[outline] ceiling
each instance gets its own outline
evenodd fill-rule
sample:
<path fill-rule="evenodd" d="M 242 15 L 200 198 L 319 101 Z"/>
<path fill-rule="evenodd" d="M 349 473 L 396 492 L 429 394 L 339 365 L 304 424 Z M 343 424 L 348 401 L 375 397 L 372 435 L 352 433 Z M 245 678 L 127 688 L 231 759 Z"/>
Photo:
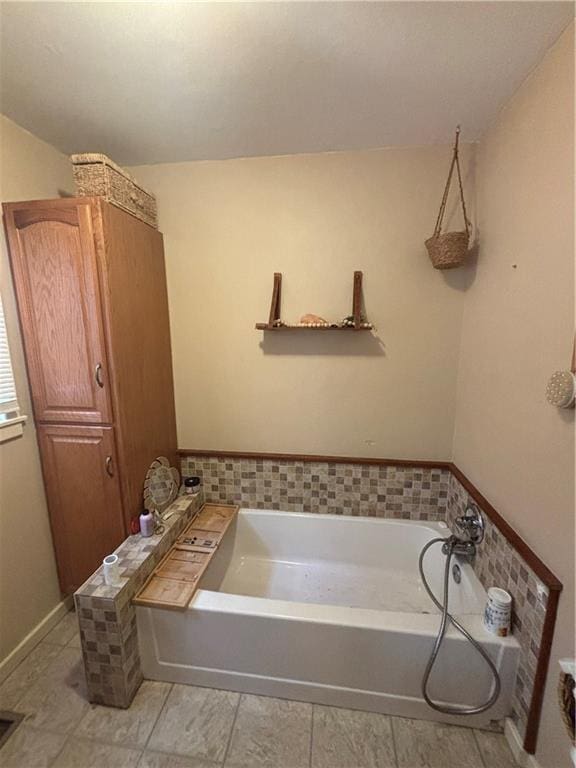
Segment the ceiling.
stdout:
<path fill-rule="evenodd" d="M 464 140 L 477 140 L 501 108 L 574 16 L 573 2 L 290 2 L 90 3 L 4 2 L 1 6 L 1 48 L 0 111 L 65 153 L 102 151 L 126 165 L 161 162 L 442 143 L 450 142 L 456 123 L 462 123 Z"/>

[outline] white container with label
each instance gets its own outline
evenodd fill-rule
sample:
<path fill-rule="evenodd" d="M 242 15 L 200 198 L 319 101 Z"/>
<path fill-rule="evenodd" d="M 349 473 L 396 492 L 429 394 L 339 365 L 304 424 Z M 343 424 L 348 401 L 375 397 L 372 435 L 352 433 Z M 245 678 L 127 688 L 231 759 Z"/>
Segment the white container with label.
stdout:
<path fill-rule="evenodd" d="M 487 590 L 488 600 L 485 608 L 483 624 L 487 631 L 498 636 L 503 637 L 507 636 L 510 632 L 511 624 L 511 617 L 512 597 L 508 592 L 500 588 L 492 587 Z"/>

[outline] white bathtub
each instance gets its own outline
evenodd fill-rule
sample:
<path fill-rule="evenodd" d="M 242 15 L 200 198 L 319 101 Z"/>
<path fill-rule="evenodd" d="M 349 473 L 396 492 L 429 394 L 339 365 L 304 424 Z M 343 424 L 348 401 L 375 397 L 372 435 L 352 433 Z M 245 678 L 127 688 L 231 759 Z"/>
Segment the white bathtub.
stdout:
<path fill-rule="evenodd" d="M 492 655 L 502 678 L 502 693 L 497 703 L 483 715 L 461 717 L 440 715 L 423 701 L 420 688 L 423 671 L 439 624 L 439 614 L 425 592 L 418 574 L 418 555 L 425 543 L 449 532 L 445 524 L 244 509 L 229 530 L 188 609 L 182 612 L 155 608 L 136 608 L 144 678 L 207 686 L 398 715 L 480 726 L 509 715 L 519 648 L 514 638 L 496 638 L 485 631 L 480 620 L 486 593 L 469 565 L 458 560 L 463 575 L 459 585 L 451 578 L 450 609 Z M 466 707 L 488 699 L 492 679 L 484 661 L 464 638 L 450 628 L 431 680 L 431 693 L 434 699 Z M 427 554 L 426 572 L 436 594 L 440 596 L 444 562 L 440 544 Z"/>

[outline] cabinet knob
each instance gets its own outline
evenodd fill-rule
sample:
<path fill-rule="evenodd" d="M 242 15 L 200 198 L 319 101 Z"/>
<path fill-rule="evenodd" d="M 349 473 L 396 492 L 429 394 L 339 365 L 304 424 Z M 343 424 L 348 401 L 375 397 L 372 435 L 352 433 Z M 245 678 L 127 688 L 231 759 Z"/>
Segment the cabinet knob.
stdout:
<path fill-rule="evenodd" d="M 110 455 L 106 457 L 105 464 L 106 471 L 109 476 L 112 477 L 114 476 L 113 464 L 112 459 L 112 455 L 111 457 Z"/>
<path fill-rule="evenodd" d="M 96 382 L 100 388 L 104 388 L 104 382 L 102 376 L 102 364 L 98 363 L 95 368 L 95 378 Z"/>

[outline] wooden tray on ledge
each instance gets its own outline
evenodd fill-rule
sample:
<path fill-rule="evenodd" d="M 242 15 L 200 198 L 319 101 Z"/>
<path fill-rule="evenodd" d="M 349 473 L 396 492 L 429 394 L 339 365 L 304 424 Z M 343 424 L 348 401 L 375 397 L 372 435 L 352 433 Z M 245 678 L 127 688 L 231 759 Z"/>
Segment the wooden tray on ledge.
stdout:
<path fill-rule="evenodd" d="M 184 610 L 188 605 L 199 585 L 200 580 L 239 509 L 238 506 L 205 503 L 195 518 L 178 538 L 176 542 L 132 601 L 137 605 Z"/>

